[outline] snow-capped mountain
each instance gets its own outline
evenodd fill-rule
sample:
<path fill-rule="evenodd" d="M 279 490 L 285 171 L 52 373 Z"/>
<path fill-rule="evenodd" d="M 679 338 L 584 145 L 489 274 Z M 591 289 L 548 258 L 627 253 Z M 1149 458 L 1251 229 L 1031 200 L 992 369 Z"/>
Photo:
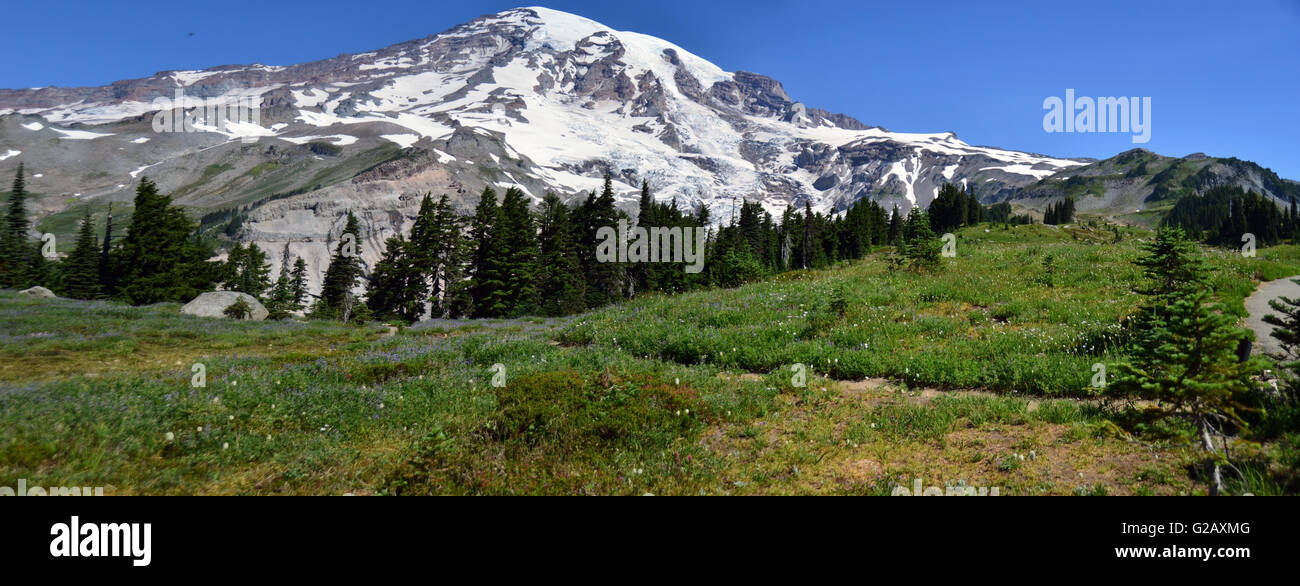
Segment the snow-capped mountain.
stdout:
<path fill-rule="evenodd" d="M 727 221 L 737 198 L 759 201 L 776 216 L 790 204 L 833 213 L 866 196 L 905 208 L 928 205 L 944 182 L 970 186 L 987 201 L 1084 162 L 966 144 L 951 133 L 915 134 L 892 132 L 794 101 L 776 80 L 755 73 L 726 71 L 672 43 L 642 34 L 615 30 L 579 16 L 533 6 L 485 16 L 437 35 L 371 52 L 292 66 L 223 66 L 200 71 L 172 71 L 102 87 L 0 90 L 0 172 L 26 162 L 40 214 L 81 213 L 84 201 L 100 212 L 107 201 L 129 201 L 137 178 L 148 175 L 179 202 L 219 220 L 231 209 L 244 216 L 238 238 L 258 243 L 277 263 L 283 244 L 323 271 L 330 241 L 338 235 L 345 210 L 353 209 L 364 222 L 366 261 L 373 262 L 385 237 L 408 228 L 423 192 L 448 193 L 467 212 L 484 185 L 519 186 L 536 199 L 549 190 L 568 197 L 598 188 L 608 170 L 629 209 L 644 178 L 659 198 L 676 198 L 682 207 L 709 206 L 716 221 Z M 184 106 L 248 103 L 261 106 L 254 121 L 199 121 L 190 132 L 157 132 L 158 98 L 176 99 L 180 89 Z"/>

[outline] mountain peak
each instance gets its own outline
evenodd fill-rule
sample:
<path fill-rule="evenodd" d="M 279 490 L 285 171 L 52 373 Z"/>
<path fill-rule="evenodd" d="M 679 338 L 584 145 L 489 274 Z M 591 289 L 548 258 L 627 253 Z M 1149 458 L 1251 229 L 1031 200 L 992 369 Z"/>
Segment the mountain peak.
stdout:
<path fill-rule="evenodd" d="M 715 221 L 726 222 L 737 198 L 755 201 L 776 216 L 792 203 L 808 201 L 820 213 L 838 213 L 862 197 L 907 209 L 927 206 L 945 181 L 961 185 L 990 201 L 1079 162 L 967 144 L 951 133 L 896 133 L 798 102 L 775 78 L 746 71 L 729 72 L 677 45 L 646 34 L 617 30 L 580 16 L 541 7 L 524 7 L 484 16 L 429 37 L 362 53 L 288 66 L 243 65 L 167 72 L 96 88 L 54 88 L 0 92 L 0 167 L 27 160 L 51 167 L 35 187 L 50 195 L 39 203 L 45 213 L 66 212 L 88 200 L 129 201 L 133 183 L 146 174 L 180 202 L 210 216 L 244 214 L 242 238 L 277 252 L 292 241 L 294 254 L 324 261 L 344 211 L 358 211 L 376 253 L 388 235 L 405 230 L 421 193 L 446 193 L 461 210 L 471 209 L 483 188 L 519 187 L 536 200 L 551 191 L 569 198 L 601 188 L 606 172 L 613 177 L 620 205 L 634 209 L 639 183 L 647 180 L 656 196 L 688 208 L 711 207 Z M 153 123 L 163 112 L 157 99 L 173 99 L 179 89 L 185 96 L 179 106 L 192 110 L 236 103 L 257 105 L 258 118 L 250 123 L 206 118 L 185 132 L 157 132 Z"/>

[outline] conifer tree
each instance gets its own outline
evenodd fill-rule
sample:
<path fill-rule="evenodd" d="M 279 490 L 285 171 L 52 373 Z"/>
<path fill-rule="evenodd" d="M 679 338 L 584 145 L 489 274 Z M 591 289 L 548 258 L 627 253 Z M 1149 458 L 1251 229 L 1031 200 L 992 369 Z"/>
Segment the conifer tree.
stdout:
<path fill-rule="evenodd" d="M 134 211 L 121 247 L 115 251 L 112 263 L 117 280 L 117 296 L 129 303 L 138 305 L 166 301 L 188 301 L 214 284 L 220 270 L 205 260 L 212 255 L 195 237 L 196 224 L 187 217 L 182 209 L 173 205 L 170 197 L 159 193 L 155 184 L 147 178 L 143 178 L 138 186 L 134 204 Z"/>
<path fill-rule="evenodd" d="M 363 275 L 364 268 L 361 259 L 360 234 L 359 222 L 353 213 L 348 211 L 345 226 L 340 235 L 340 239 L 323 279 L 319 307 L 313 313 L 349 321 L 356 306 L 354 289 Z"/>
<path fill-rule="evenodd" d="M 598 307 L 623 299 L 624 289 L 625 267 L 620 263 L 613 261 L 603 262 L 596 257 L 597 246 L 602 242 L 597 237 L 599 229 L 606 227 L 617 230 L 620 214 L 615 205 L 615 197 L 610 174 L 606 173 L 603 188 L 599 196 L 593 193 L 581 206 L 579 214 L 581 221 L 581 240 L 579 254 L 583 262 L 583 273 L 587 276 L 586 291 L 588 307 Z"/>
<path fill-rule="evenodd" d="M 1241 362 L 1235 352 L 1245 332 L 1235 327 L 1235 320 L 1221 303 L 1213 303 L 1208 290 L 1203 288 L 1185 290 L 1184 296 L 1172 302 L 1164 313 L 1149 322 L 1149 328 L 1142 331 L 1134 348 L 1132 361 L 1119 364 L 1117 379 L 1106 389 L 1109 394 L 1126 399 L 1151 400 L 1164 415 L 1189 419 L 1195 427 L 1203 449 L 1212 457 L 1211 494 L 1219 494 L 1223 489 L 1221 466 L 1225 457 L 1221 441 L 1216 444 L 1215 438 L 1223 436 L 1222 427 L 1226 422 L 1244 427 L 1242 399 L 1252 388 L 1250 377 L 1261 368 L 1256 359 Z"/>
<path fill-rule="evenodd" d="M 1221 303 L 1214 303 L 1205 279 L 1206 269 L 1196 250 L 1180 228 L 1163 227 L 1152 242 L 1143 246 L 1143 255 L 1138 261 L 1149 284 L 1137 291 L 1146 297 L 1130 329 L 1136 334 L 1130 350 L 1131 360 L 1119 366 L 1117 380 L 1106 389 L 1108 395 L 1126 400 L 1144 399 L 1156 402 L 1163 415 L 1187 418 L 1195 425 L 1203 447 L 1213 458 L 1212 493 L 1222 491 L 1221 465 L 1224 454 L 1214 441 L 1224 423 L 1245 424 L 1239 413 L 1244 395 L 1251 390 L 1250 376 L 1261 367 L 1255 359 L 1243 361 L 1237 355 L 1238 346 L 1247 333 L 1235 327 L 1235 320 Z"/>
<path fill-rule="evenodd" d="M 888 232 L 888 244 L 897 245 L 901 243 L 902 235 L 902 226 L 903 220 L 897 205 L 894 205 L 889 221 Z"/>
<path fill-rule="evenodd" d="M 54 290 L 62 290 L 61 276 L 57 263 L 52 262 L 45 256 L 44 241 L 33 241 L 24 244 L 28 245 L 27 263 L 21 276 L 21 287 L 41 286 Z"/>
<path fill-rule="evenodd" d="M 1279 341 L 1288 359 L 1283 365 L 1287 373 L 1283 378 L 1287 393 L 1287 399 L 1293 402 L 1300 397 L 1300 298 L 1280 297 L 1269 301 L 1270 307 L 1281 315 L 1269 314 L 1264 317 L 1265 323 L 1275 326 L 1270 335 Z M 1300 285 L 1300 278 L 1292 280 Z"/>
<path fill-rule="evenodd" d="M 586 306 L 585 282 L 574 246 L 575 229 L 570 222 L 570 209 L 554 193 L 546 193 L 538 214 L 539 234 L 539 269 L 538 286 L 539 310 L 543 315 L 558 316 L 581 312 Z"/>
<path fill-rule="evenodd" d="M 31 252 L 27 237 L 28 223 L 26 212 L 26 193 L 24 175 L 24 164 L 20 162 L 12 186 L 3 225 L 0 225 L 0 287 L 21 287 L 27 283 Z"/>
<path fill-rule="evenodd" d="M 813 217 L 809 200 L 805 200 L 804 212 L 802 218 L 801 244 L 800 247 L 800 268 L 805 269 L 812 268 L 812 263 L 814 231 L 813 224 Z"/>
<path fill-rule="evenodd" d="M 1147 300 L 1140 308 L 1133 320 L 1131 331 L 1143 331 L 1155 326 L 1154 320 L 1163 318 L 1173 302 L 1182 297 L 1190 290 L 1204 287 L 1204 280 L 1208 270 L 1198 253 L 1195 244 L 1189 241 L 1181 228 L 1165 226 L 1159 229 L 1152 241 L 1141 244 L 1142 255 L 1136 262 L 1142 269 L 1147 283 L 1137 289 L 1138 293 L 1145 296 Z"/>
<path fill-rule="evenodd" d="M 292 294 L 292 301 L 291 310 L 301 310 L 308 294 L 307 289 L 307 269 L 305 261 L 301 256 L 295 260 L 293 268 L 290 274 L 290 287 Z"/>
<path fill-rule="evenodd" d="M 375 315 L 381 318 L 397 319 L 410 323 L 417 321 L 423 316 L 428 295 L 428 286 L 423 274 L 416 266 L 415 258 L 419 256 L 401 235 L 397 234 L 386 240 L 384 256 L 376 264 L 370 278 L 366 304 Z"/>
<path fill-rule="evenodd" d="M 984 220 L 983 215 L 984 209 L 975 195 L 972 189 L 968 187 L 965 193 L 968 207 L 967 216 L 967 225 L 976 225 L 980 223 Z"/>
<path fill-rule="evenodd" d="M 101 293 L 107 296 L 114 295 L 117 280 L 111 260 L 113 229 L 112 201 L 108 203 L 106 218 L 105 231 L 99 254 L 98 267 L 99 282 Z"/>
<path fill-rule="evenodd" d="M 960 189 L 949 183 L 944 183 L 937 196 L 930 206 L 928 213 L 932 230 L 937 233 L 945 233 L 965 224 L 967 219 L 968 209 L 964 194 Z"/>
<path fill-rule="evenodd" d="M 643 179 L 636 221 L 638 227 L 646 229 L 648 239 L 649 229 L 655 226 L 660 219 L 656 217 L 656 207 L 647 181 Z M 648 291 L 654 289 L 657 280 L 656 275 L 658 267 L 655 263 L 641 262 L 632 267 L 633 295 L 638 291 Z"/>
<path fill-rule="evenodd" d="M 438 277 L 441 248 L 447 244 L 443 228 L 438 225 L 438 213 L 437 206 L 433 201 L 430 193 L 426 193 L 423 197 L 410 233 L 410 239 L 406 246 L 407 254 L 413 267 L 419 274 L 420 279 L 432 288 L 428 292 L 433 303 L 437 302 Z M 373 310 L 376 305 L 371 305 Z"/>
<path fill-rule="evenodd" d="M 505 286 L 503 278 L 497 271 L 500 265 L 498 259 L 501 243 L 493 241 L 493 236 L 500 233 L 496 229 L 499 223 L 500 209 L 495 190 L 486 186 L 476 207 L 470 230 L 470 237 L 474 244 L 474 252 L 470 265 L 471 284 L 470 289 L 470 296 L 473 302 L 472 315 L 476 317 L 486 317 L 492 315 L 484 301 Z"/>
<path fill-rule="evenodd" d="M 536 232 L 525 195 L 520 189 L 513 187 L 506 191 L 501 203 L 497 220 L 491 230 L 488 240 L 490 245 L 485 256 L 484 277 L 483 281 L 486 285 L 483 296 L 475 299 L 479 315 L 491 317 L 518 317 L 535 311 L 537 299 L 536 281 L 537 273 L 537 252 Z"/>
<path fill-rule="evenodd" d="M 924 270 L 936 268 L 940 265 L 941 252 L 942 244 L 932 230 L 926 212 L 918 208 L 914 208 L 910 214 L 903 228 L 903 253 L 914 270 Z"/>
<path fill-rule="evenodd" d="M 269 264 L 266 255 L 254 242 L 245 247 L 240 243 L 236 243 L 232 248 L 222 269 L 223 284 L 229 290 L 242 292 L 262 300 L 263 295 L 271 285 Z"/>
<path fill-rule="evenodd" d="M 270 319 L 283 319 L 288 317 L 290 313 L 298 309 L 294 296 L 292 277 L 290 266 L 290 247 L 287 241 L 282 251 L 279 273 L 269 295 L 269 299 L 266 305 Z"/>
<path fill-rule="evenodd" d="M 408 244 L 414 268 L 427 286 L 429 315 L 440 316 L 449 315 L 454 305 L 465 305 L 464 263 L 467 259 L 463 220 L 454 213 L 445 194 L 435 203 L 427 193 L 422 201 L 415 223 L 412 227 L 410 240 Z M 452 296 L 458 296 L 453 303 Z M 495 194 L 491 199 L 495 204 Z"/>
<path fill-rule="evenodd" d="M 93 299 L 98 297 L 100 293 L 98 264 L 99 256 L 97 249 L 97 241 L 94 233 L 93 220 L 88 207 L 79 226 L 78 235 L 74 249 L 67 259 L 63 261 L 64 292 L 66 296 L 77 299 Z"/>

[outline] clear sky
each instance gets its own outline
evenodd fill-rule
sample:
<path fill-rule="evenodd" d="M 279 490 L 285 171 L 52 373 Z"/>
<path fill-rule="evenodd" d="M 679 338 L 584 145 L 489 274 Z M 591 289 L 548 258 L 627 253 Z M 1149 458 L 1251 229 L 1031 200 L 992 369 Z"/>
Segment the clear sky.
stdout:
<path fill-rule="evenodd" d="M 542 5 L 586 16 L 619 30 L 633 30 L 667 39 L 731 71 L 750 70 L 780 79 L 793 99 L 894 130 L 914 132 L 955 131 L 964 141 L 1060 156 L 1106 157 L 1137 146 L 1175 157 L 1197 152 L 1254 160 L 1288 178 L 1300 180 L 1300 0 L 1180 1 L 876 1 L 722 2 L 665 0 L 636 2 L 559 0 Z M 7 0 L 0 43 L 0 88 L 99 85 L 161 71 L 257 62 L 284 65 L 374 49 L 436 33 L 478 16 L 514 7 L 512 2 L 404 0 L 365 2 L 324 0 L 202 1 Z M 1151 142 L 1136 146 L 1126 134 L 1049 134 L 1043 130 L 1043 99 L 1063 95 L 1070 87 L 1080 96 L 1140 96 L 1153 98 Z"/>

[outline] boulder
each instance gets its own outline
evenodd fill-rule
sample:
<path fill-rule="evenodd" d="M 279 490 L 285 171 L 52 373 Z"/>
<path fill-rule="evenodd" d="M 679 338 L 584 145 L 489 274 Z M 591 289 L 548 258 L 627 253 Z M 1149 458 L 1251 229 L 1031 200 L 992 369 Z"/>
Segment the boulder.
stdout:
<path fill-rule="evenodd" d="M 261 321 L 267 318 L 269 312 L 256 298 L 244 293 L 232 291 L 215 291 L 203 293 L 182 307 L 181 313 L 203 317 L 210 317 L 225 318 L 229 317 L 224 313 L 225 309 L 242 299 L 252 308 L 250 314 L 246 319 Z"/>
<path fill-rule="evenodd" d="M 40 286 L 36 286 L 20 291 L 19 294 L 42 298 L 55 298 L 56 296 L 53 292 L 46 288 Z"/>

